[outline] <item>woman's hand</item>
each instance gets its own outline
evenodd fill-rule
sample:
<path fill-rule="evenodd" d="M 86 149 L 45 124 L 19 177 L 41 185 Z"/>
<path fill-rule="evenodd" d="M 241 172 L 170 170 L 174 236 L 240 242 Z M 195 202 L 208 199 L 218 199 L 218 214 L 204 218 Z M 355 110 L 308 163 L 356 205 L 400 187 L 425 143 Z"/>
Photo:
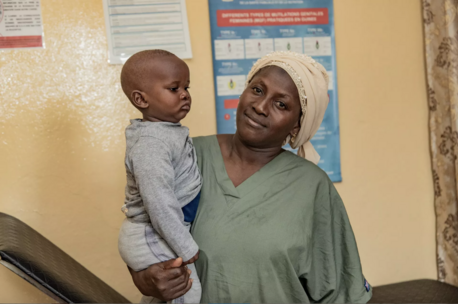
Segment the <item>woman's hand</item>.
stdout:
<path fill-rule="evenodd" d="M 146 296 L 150 296 L 165 301 L 170 301 L 183 295 L 188 291 L 189 291 L 192 285 L 192 279 L 189 278 L 191 271 L 184 266 L 183 263 L 182 258 L 176 258 L 178 259 L 170 260 L 165 262 L 154 264 L 145 270 L 136 272 L 129 268 L 129 270 L 132 276 L 134 283 L 141 293 Z"/>

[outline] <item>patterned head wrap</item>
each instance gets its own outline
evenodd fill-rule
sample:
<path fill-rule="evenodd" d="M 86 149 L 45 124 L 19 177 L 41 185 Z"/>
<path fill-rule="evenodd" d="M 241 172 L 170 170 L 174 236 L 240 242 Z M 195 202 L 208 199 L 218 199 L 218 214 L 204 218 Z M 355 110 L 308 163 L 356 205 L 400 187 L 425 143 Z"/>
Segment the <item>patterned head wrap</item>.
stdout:
<path fill-rule="evenodd" d="M 253 66 L 247 78 L 246 87 L 258 71 L 263 68 L 269 66 L 277 66 L 286 71 L 294 82 L 298 90 L 301 105 L 302 113 L 300 120 L 300 129 L 293 143 L 290 135 L 286 138 L 284 144 L 290 143 L 291 147 L 295 149 L 299 148 L 298 155 L 316 164 L 320 161 L 320 157 L 310 142 L 310 140 L 318 130 L 322 122 L 327 107 L 329 102 L 328 89 L 329 77 L 324 67 L 309 56 L 289 51 L 272 52 L 258 60 Z"/>

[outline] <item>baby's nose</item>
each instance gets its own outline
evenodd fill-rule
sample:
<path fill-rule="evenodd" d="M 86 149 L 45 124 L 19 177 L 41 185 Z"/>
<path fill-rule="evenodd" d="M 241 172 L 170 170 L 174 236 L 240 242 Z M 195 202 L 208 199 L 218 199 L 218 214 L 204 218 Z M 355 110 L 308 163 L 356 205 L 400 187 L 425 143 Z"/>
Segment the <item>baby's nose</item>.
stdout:
<path fill-rule="evenodd" d="M 184 91 L 180 96 L 181 99 L 188 99 L 189 97 L 189 93 L 186 91 Z"/>

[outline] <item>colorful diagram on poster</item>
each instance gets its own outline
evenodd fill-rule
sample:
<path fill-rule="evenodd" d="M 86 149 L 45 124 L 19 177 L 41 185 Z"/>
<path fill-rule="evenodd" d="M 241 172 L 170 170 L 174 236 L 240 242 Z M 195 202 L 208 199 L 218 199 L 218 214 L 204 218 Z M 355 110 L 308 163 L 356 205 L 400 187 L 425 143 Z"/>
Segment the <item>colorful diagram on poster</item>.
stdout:
<path fill-rule="evenodd" d="M 44 48 L 43 37 L 42 16 L 41 11 L 40 0 L 0 0 L 0 49 L 13 49 L 36 48 Z"/>
<path fill-rule="evenodd" d="M 292 51 L 309 55 L 325 67 L 330 77 L 330 81 L 328 93 L 331 99 L 322 124 L 312 140 L 315 148 L 322 158 L 318 165 L 327 173 L 333 182 L 341 182 L 340 147 L 338 109 L 333 0 L 261 0 L 209 0 L 209 6 L 213 55 L 218 133 L 235 133 L 236 129 L 235 119 L 239 95 L 243 92 L 246 78 L 253 64 L 261 57 L 274 51 Z"/>

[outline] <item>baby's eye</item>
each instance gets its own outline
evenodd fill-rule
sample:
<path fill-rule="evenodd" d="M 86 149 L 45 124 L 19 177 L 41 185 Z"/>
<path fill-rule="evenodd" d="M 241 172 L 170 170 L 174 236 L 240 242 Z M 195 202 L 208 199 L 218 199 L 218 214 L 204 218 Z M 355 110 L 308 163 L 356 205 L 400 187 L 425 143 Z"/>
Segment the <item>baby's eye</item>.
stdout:
<path fill-rule="evenodd" d="M 191 87 L 185 87 L 185 89 L 187 92 L 190 88 Z"/>
<path fill-rule="evenodd" d="M 178 87 L 174 87 L 176 88 L 170 88 L 170 89 L 172 92 L 176 92 L 178 89 Z"/>

